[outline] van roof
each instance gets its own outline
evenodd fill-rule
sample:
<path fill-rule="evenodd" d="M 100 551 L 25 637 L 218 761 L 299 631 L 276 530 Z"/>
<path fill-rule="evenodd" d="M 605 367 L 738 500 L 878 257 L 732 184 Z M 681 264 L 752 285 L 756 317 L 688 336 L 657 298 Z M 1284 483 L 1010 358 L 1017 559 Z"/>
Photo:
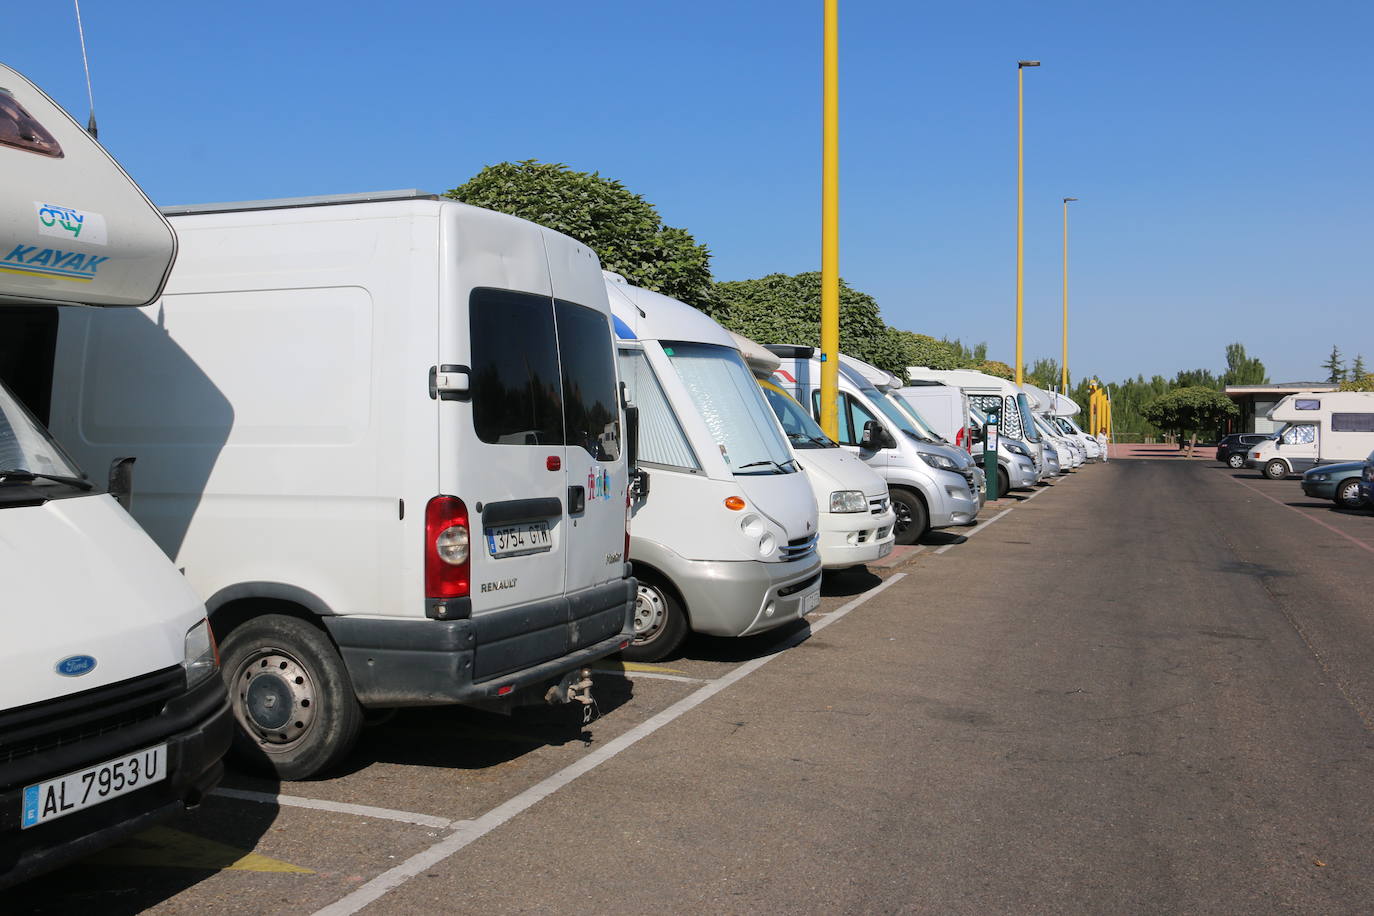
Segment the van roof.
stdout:
<path fill-rule="evenodd" d="M 166 216 L 220 213 L 325 206 L 403 200 L 440 200 L 439 195 L 415 189 L 350 193 L 230 202 L 163 206 L 160 211 Z"/>
<path fill-rule="evenodd" d="M 914 367 L 908 367 L 908 375 L 914 379 L 919 378 L 938 380 L 957 387 L 990 389 L 1005 392 L 1009 389 L 1014 392 L 1019 390 L 1015 384 L 1009 380 L 973 370 L 937 370 L 926 367 Z"/>
<path fill-rule="evenodd" d="M 728 331 L 749 368 L 755 375 L 761 378 L 769 378 L 781 365 L 781 359 L 763 346 L 748 338 L 732 331 Z"/>
<path fill-rule="evenodd" d="M 624 340 L 642 339 L 690 342 L 719 345 L 735 349 L 736 344 L 728 331 L 700 310 L 666 295 L 630 285 L 622 276 L 603 270 L 617 337 Z"/>

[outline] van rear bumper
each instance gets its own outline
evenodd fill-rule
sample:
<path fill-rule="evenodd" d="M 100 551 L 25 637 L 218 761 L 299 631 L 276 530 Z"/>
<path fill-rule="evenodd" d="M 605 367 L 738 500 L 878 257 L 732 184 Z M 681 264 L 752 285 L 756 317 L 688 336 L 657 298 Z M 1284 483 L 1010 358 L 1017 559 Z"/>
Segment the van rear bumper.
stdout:
<path fill-rule="evenodd" d="M 470 619 L 448 620 L 335 616 L 322 618 L 343 657 L 360 703 L 372 707 L 401 707 L 474 703 L 500 698 L 559 679 L 565 673 L 618 651 L 633 635 L 633 607 L 638 583 L 631 577 L 555 598 L 483 613 Z"/>

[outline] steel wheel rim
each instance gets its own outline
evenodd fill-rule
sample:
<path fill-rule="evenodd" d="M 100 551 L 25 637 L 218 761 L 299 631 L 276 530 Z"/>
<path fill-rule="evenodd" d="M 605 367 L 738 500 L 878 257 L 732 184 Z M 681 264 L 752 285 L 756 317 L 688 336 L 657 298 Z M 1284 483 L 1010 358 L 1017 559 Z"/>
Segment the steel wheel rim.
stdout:
<path fill-rule="evenodd" d="M 662 630 L 667 618 L 667 606 L 663 595 L 658 589 L 641 583 L 637 590 L 634 612 L 634 643 L 648 643 Z"/>
<path fill-rule="evenodd" d="M 1352 482 L 1341 488 L 1340 497 L 1342 502 L 1345 507 L 1358 507 L 1361 502 L 1361 498 L 1359 490 L 1359 486 L 1357 482 Z"/>
<path fill-rule="evenodd" d="M 894 508 L 896 516 L 896 520 L 894 530 L 898 533 L 902 533 L 911 527 L 913 520 L 912 513 L 910 507 L 898 501 L 894 501 Z"/>
<path fill-rule="evenodd" d="M 308 669 L 290 652 L 276 647 L 263 647 L 252 652 L 235 670 L 231 693 L 235 717 L 247 733 L 267 752 L 281 753 L 292 748 L 306 737 L 312 729 L 318 708 L 316 687 Z"/>

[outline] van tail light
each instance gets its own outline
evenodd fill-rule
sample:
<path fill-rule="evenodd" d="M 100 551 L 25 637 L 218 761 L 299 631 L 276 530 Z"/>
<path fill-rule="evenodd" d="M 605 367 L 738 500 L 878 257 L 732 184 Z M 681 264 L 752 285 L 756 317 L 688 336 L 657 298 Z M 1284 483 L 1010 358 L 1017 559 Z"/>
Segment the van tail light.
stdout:
<path fill-rule="evenodd" d="M 468 509 L 460 498 L 449 496 L 436 496 L 426 504 L 424 560 L 426 596 L 432 598 L 451 598 L 468 597 L 470 593 L 470 576 L 471 543 Z"/>
<path fill-rule="evenodd" d="M 971 440 L 966 438 L 966 427 L 961 426 L 956 434 L 955 447 L 963 447 L 971 453 Z"/>

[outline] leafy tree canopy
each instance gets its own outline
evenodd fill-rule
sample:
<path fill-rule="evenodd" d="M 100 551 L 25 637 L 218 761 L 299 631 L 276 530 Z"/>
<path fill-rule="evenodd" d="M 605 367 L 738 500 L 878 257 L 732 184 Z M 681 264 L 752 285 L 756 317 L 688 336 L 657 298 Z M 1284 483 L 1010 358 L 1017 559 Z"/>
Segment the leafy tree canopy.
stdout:
<path fill-rule="evenodd" d="M 1204 368 L 1191 370 L 1179 370 L 1173 382 L 1173 386 L 1181 388 L 1190 387 L 1203 387 L 1216 389 L 1220 387 L 1219 381 L 1210 370 Z"/>
<path fill-rule="evenodd" d="M 1338 347 L 1334 344 L 1332 350 L 1326 362 L 1322 364 L 1327 373 L 1327 382 L 1334 384 L 1342 382 L 1346 377 L 1346 369 Z"/>
<path fill-rule="evenodd" d="M 1262 362 L 1257 358 L 1248 358 L 1244 346 L 1237 342 L 1226 346 L 1227 368 L 1220 379 L 1222 386 L 1239 385 L 1258 385 L 1267 384 L 1269 380 Z"/>
<path fill-rule="evenodd" d="M 562 164 L 526 160 L 518 163 L 504 162 L 484 167 L 477 175 L 444 195 L 454 200 L 518 216 L 578 239 L 596 252 L 605 268 L 624 275 L 632 284 L 668 295 L 709 312 L 713 309 L 709 250 L 683 229 L 664 226 L 655 207 L 617 181 L 592 173 L 575 171 Z"/>
<path fill-rule="evenodd" d="M 1143 408 L 1142 413 L 1146 420 L 1163 431 L 1176 433 L 1179 437 L 1190 436 L 1195 440 L 1198 434 L 1217 433 L 1227 419 L 1239 416 L 1239 410 L 1230 398 L 1212 388 L 1201 386 L 1188 386 L 1173 389 L 1154 399 Z"/>
<path fill-rule="evenodd" d="M 1365 372 L 1357 376 L 1353 374 L 1348 378 L 1342 381 L 1339 386 L 1339 390 L 1344 391 L 1374 391 L 1374 373 Z"/>
<path fill-rule="evenodd" d="M 969 367 L 986 374 L 1010 380 L 1013 379 L 1015 374 L 1013 368 L 1005 362 L 994 360 L 986 360 L 979 364 Z"/>
<path fill-rule="evenodd" d="M 819 346 L 821 279 L 820 272 L 809 272 L 796 275 L 774 274 L 754 279 L 715 283 L 717 307 L 712 316 L 727 328 L 761 343 L 784 343 Z M 853 289 L 840 280 L 840 348 L 843 353 L 856 357 L 905 378 L 905 367 L 914 364 L 905 361 L 904 333 L 889 329 L 882 320 L 876 301 L 869 295 Z"/>
<path fill-rule="evenodd" d="M 896 331 L 905 347 L 909 361 L 908 366 L 919 366 L 939 370 L 949 370 L 969 367 L 969 359 L 957 342 L 937 339 L 931 336 L 909 331 Z"/>

